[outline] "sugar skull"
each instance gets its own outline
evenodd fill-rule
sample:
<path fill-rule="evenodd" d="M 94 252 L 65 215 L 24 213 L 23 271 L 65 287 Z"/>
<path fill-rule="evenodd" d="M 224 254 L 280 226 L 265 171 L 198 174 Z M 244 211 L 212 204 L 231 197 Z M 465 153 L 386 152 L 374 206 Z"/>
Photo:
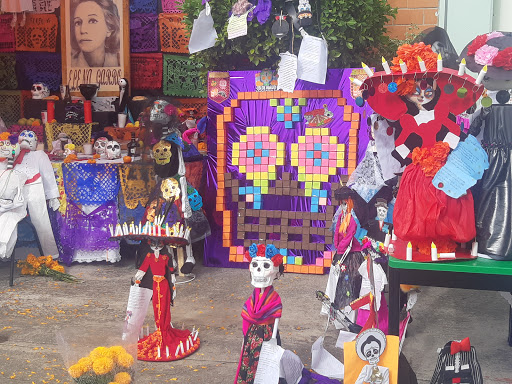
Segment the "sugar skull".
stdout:
<path fill-rule="evenodd" d="M 31 33 L 30 36 L 31 41 L 34 48 L 41 48 L 42 45 L 44 41 L 44 34 L 42 30 L 38 28 L 34 28 Z"/>
<path fill-rule="evenodd" d="M 75 148 L 76 148 L 74 144 L 73 143 L 69 143 L 64 145 L 64 156 L 67 156 L 76 154 Z"/>
<path fill-rule="evenodd" d="M 28 149 L 32 151 L 36 150 L 38 140 L 36 135 L 35 132 L 27 130 L 23 130 L 20 134 L 18 138 L 18 142 L 20 146 L 21 149 Z"/>
<path fill-rule="evenodd" d="M 197 191 L 197 190 L 194 189 L 194 191 L 188 195 L 188 197 L 192 211 L 198 211 L 202 208 L 203 204 L 202 198 Z"/>
<path fill-rule="evenodd" d="M 0 140 L 0 158 L 15 159 L 19 155 L 20 151 L 20 146 L 18 143 L 14 144 L 8 139 L 4 140 Z"/>
<path fill-rule="evenodd" d="M 170 103 L 164 100 L 155 100 L 152 108 L 150 112 L 150 121 L 154 123 L 160 123 L 165 125 L 166 124 L 170 121 L 170 116 L 166 113 L 165 109 Z"/>
<path fill-rule="evenodd" d="M 95 141 L 94 146 L 95 153 L 99 155 L 103 155 L 105 154 L 108 141 L 108 139 L 104 137 L 100 137 Z"/>
<path fill-rule="evenodd" d="M 169 141 L 161 140 L 153 146 L 153 156 L 155 160 L 155 162 L 159 165 L 164 165 L 168 164 L 171 160 L 172 154 L 171 149 L 172 145 Z"/>
<path fill-rule="evenodd" d="M 32 86 L 31 91 L 32 95 L 32 99 L 43 99 L 49 96 L 50 95 L 50 91 L 47 85 L 43 83 L 34 83 Z"/>
<path fill-rule="evenodd" d="M 120 144 L 116 141 L 108 141 L 106 147 L 105 152 L 107 159 L 112 160 L 117 159 L 121 157 L 121 149 Z"/>
<path fill-rule="evenodd" d="M 263 244 L 258 245 L 252 244 L 249 248 L 248 254 L 251 258 L 249 267 L 251 275 L 251 284 L 257 288 L 265 288 L 273 284 L 273 281 L 277 278 L 280 271 L 279 267 L 282 262 L 282 257 L 275 246 L 270 244 L 266 246 Z"/>
<path fill-rule="evenodd" d="M 174 199 L 178 199 L 179 198 L 181 193 L 180 186 L 179 182 L 175 179 L 173 178 L 167 178 L 162 181 L 161 188 L 161 192 L 162 196 L 165 200 L 169 201 L 174 198 Z"/>

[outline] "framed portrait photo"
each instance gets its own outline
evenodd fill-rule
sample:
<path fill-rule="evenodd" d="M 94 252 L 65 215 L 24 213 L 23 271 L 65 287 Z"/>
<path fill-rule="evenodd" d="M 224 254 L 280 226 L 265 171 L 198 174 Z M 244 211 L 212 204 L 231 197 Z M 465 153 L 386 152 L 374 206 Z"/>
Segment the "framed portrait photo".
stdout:
<path fill-rule="evenodd" d="M 99 84 L 98 96 L 113 96 L 119 93 L 118 80 L 124 77 L 129 79 L 129 56 L 130 52 L 129 41 L 129 0 L 64 0 L 61 5 L 62 80 L 64 84 L 69 85 L 71 93 L 79 94 L 79 84 Z"/>

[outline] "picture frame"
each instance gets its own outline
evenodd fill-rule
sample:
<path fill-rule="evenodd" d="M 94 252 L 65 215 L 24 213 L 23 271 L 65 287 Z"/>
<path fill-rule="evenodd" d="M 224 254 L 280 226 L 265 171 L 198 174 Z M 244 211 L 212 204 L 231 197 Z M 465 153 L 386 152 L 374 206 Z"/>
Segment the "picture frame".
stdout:
<path fill-rule="evenodd" d="M 119 88 L 118 81 L 122 78 L 130 78 L 129 7 L 129 0 L 66 0 L 61 3 L 61 44 L 62 66 L 62 83 L 69 86 L 72 95 L 80 95 L 79 84 L 99 84 L 98 96 L 119 96 Z"/>

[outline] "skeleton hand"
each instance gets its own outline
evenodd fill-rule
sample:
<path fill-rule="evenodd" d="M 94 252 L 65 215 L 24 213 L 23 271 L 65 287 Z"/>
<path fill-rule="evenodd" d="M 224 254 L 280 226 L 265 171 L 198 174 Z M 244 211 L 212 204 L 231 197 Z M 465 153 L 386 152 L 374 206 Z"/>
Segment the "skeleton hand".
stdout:
<path fill-rule="evenodd" d="M 49 199 L 48 203 L 49 203 L 50 208 L 54 211 L 58 210 L 60 207 L 60 202 L 58 198 L 51 198 L 53 199 Z"/>
<path fill-rule="evenodd" d="M 352 308 L 351 307 L 347 305 L 347 306 L 344 307 L 342 311 L 347 317 L 352 311 Z"/>
<path fill-rule="evenodd" d="M 138 285 L 144 276 L 145 274 L 145 272 L 141 270 L 138 270 L 135 275 L 134 278 L 137 285 Z"/>

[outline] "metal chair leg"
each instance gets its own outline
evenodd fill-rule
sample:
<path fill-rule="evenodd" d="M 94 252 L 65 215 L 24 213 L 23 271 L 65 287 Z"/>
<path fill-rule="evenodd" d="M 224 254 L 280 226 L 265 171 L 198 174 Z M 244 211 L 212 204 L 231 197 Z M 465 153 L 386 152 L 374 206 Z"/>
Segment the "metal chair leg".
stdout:
<path fill-rule="evenodd" d="M 15 263 L 15 250 L 14 248 L 11 255 L 10 266 L 10 273 L 9 282 L 9 286 L 13 286 L 14 275 Z"/>

